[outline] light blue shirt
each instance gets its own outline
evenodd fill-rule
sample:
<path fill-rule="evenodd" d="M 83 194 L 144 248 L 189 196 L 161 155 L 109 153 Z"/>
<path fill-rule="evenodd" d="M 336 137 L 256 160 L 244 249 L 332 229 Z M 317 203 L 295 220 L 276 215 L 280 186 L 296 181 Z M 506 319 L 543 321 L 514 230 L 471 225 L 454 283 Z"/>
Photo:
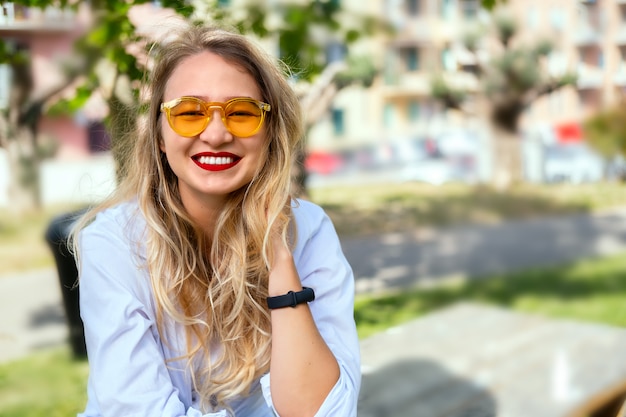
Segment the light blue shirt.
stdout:
<path fill-rule="evenodd" d="M 145 268 L 145 221 L 136 203 L 126 203 L 104 211 L 80 235 L 80 311 L 84 324 L 90 371 L 88 383 L 88 401 L 85 411 L 78 417 L 171 417 L 178 416 L 201 417 L 221 417 L 232 416 L 225 410 L 204 414 L 200 411 L 192 386 L 190 374 L 183 361 L 165 363 L 165 359 L 178 357 L 185 348 L 184 332 L 180 324 L 167 327 L 167 343 L 161 340 L 156 327 L 156 308 L 149 277 Z M 343 254 L 338 237 L 330 220 L 321 208 L 310 202 L 298 200 L 293 209 L 298 229 L 294 260 L 303 285 L 314 288 L 316 297 L 309 305 L 318 329 L 339 363 L 340 377 L 317 413 L 316 417 L 356 417 L 358 393 L 361 381 L 359 347 L 353 313 L 354 293 L 353 273 Z M 269 373 L 253 383 L 251 395 L 230 403 L 236 417 L 268 417 L 276 415 L 271 398 Z"/>

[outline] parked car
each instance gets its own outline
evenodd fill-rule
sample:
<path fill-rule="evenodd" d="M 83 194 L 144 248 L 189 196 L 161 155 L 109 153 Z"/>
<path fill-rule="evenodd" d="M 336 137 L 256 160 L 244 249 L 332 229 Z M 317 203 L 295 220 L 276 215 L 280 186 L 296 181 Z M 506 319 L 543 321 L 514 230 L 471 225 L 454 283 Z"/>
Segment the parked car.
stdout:
<path fill-rule="evenodd" d="M 451 161 L 443 158 L 426 158 L 412 164 L 404 167 L 401 174 L 401 180 L 406 181 L 413 181 L 422 182 L 434 185 L 441 185 L 449 182 L 453 182 L 461 180 L 462 176 L 458 169 L 453 164 Z"/>
<path fill-rule="evenodd" d="M 305 159 L 304 165 L 307 172 L 311 174 L 326 175 L 337 173 L 345 166 L 345 162 L 341 155 L 335 153 L 327 152 L 318 151 L 309 153 Z"/>
<path fill-rule="evenodd" d="M 545 148 L 544 159 L 544 170 L 546 182 L 551 183 L 566 182 L 576 184 L 601 181 L 604 177 L 604 162 L 600 156 L 583 143 L 575 143 L 573 144 L 564 144 L 552 145 Z"/>

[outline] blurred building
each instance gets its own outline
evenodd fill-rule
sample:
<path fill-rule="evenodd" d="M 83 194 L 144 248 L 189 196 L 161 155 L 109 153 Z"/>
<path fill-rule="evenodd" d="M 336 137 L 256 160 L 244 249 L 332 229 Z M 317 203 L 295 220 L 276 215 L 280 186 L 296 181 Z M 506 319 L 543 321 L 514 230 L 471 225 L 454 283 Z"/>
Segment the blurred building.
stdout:
<path fill-rule="evenodd" d="M 63 62 L 69 55 L 72 50 L 74 41 L 85 31 L 86 15 L 54 7 L 44 9 L 32 8 L 8 2 L 1 2 L 0 7 L 0 36 L 10 49 L 28 51 L 32 64 L 33 97 L 42 96 L 64 82 L 65 75 L 62 71 Z M 52 117 L 44 116 L 40 121 L 40 133 L 59 143 L 60 156 L 72 154 L 84 156 L 90 152 L 88 122 L 80 113 L 74 117 Z M 13 76 L 8 65 L 4 64 L 0 66 L 0 109 L 7 109 Z"/>
<path fill-rule="evenodd" d="M 463 47 L 463 38 L 475 25 L 488 24 L 489 14 L 482 9 L 478 0 L 340 0 L 341 6 L 345 8 L 344 19 L 367 14 L 387 20 L 395 31 L 394 35 L 380 34 L 351 46 L 348 54 L 369 56 L 380 72 L 372 88 L 349 87 L 337 93 L 330 108 L 311 133 L 311 141 L 316 147 L 332 149 L 363 143 L 373 143 L 436 132 L 455 124 L 468 125 L 466 119 L 445 114 L 430 96 L 433 74 L 443 75 L 452 85 L 472 91 L 478 89 L 478 81 L 473 73 L 473 56 Z M 555 74 L 574 70 L 579 76 L 577 87 L 563 89 L 540 99 L 525 114 L 522 124 L 525 129 L 550 129 L 569 140 L 577 135 L 576 124 L 595 110 L 619 101 L 626 86 L 626 0 L 509 0 L 504 8 L 515 17 L 520 27 L 520 41 L 531 42 L 546 38 L 554 42 L 555 48 L 549 59 L 548 69 Z M 43 11 L 5 2 L 0 13 L 0 36 L 31 51 L 33 56 L 35 88 L 43 91 L 60 79 L 57 58 L 70 49 L 74 40 L 85 28 L 85 18 L 68 11 L 52 8 Z M 89 144 L 99 136 L 88 130 L 98 112 L 90 109 L 78 114 L 70 123 L 49 118 L 42 119 L 42 131 L 56 137 L 64 146 L 75 147 L 78 153 L 95 149 Z M 11 76 L 5 66 L 0 66 L 0 107 L 6 106 Z M 336 41 L 329 37 L 328 56 L 332 59 L 332 51 L 337 49 Z M 219 2 L 225 7 L 237 7 L 238 0 Z"/>
<path fill-rule="evenodd" d="M 400 143 L 418 138 L 434 139 L 468 133 L 484 141 L 484 120 L 443 109 L 430 95 L 433 75 L 443 76 L 451 85 L 470 91 L 479 91 L 479 81 L 475 75 L 476 57 L 465 48 L 463 40 L 467 33 L 478 25 L 489 25 L 490 14 L 481 8 L 480 0 L 334 0 L 345 9 L 340 18 L 351 23 L 359 16 L 374 16 L 387 22 L 393 29 L 393 34 L 382 32 L 346 47 L 331 34 L 315 31 L 315 35 L 326 44 L 325 54 L 329 67 L 349 56 L 368 56 L 379 71 L 371 87 L 349 86 L 338 91 L 324 90 L 328 83 L 323 77 L 308 92 L 324 92 L 323 96 L 310 95 L 310 101 L 317 105 L 306 110 L 315 120 L 308 137 L 310 150 L 321 152 L 343 152 L 347 149 L 384 146 L 375 151 L 374 158 L 383 162 L 399 149 L 410 149 Z M 626 0 L 508 0 L 502 9 L 514 16 L 520 28 L 518 41 L 531 43 L 546 38 L 556 46 L 546 62 L 546 70 L 553 74 L 574 71 L 578 76 L 577 86 L 559 90 L 537 100 L 524 114 L 520 124 L 526 137 L 539 138 L 540 142 L 581 141 L 580 122 L 596 110 L 617 103 L 626 89 Z M 14 47 L 30 50 L 33 62 L 34 89 L 41 94 L 62 80 L 61 62 L 70 52 L 74 42 L 89 26 L 88 4 L 75 12 L 53 8 L 42 10 L 2 1 L 0 5 L 0 37 Z M 56 160 L 85 159 L 108 148 L 108 139 L 101 122 L 107 110 L 96 99 L 72 117 L 43 117 L 40 123 L 40 134 L 60 144 Z M 145 4 L 139 11 L 139 23 L 156 27 L 154 19 L 168 18 L 156 0 Z M 7 66 L 0 65 L 0 109 L 7 106 L 12 76 Z M 220 0 L 220 7 L 230 7 L 235 13 L 243 0 Z M 278 47 L 271 37 L 263 41 L 267 49 L 277 54 Z M 478 52 L 478 58 L 489 59 L 491 51 L 486 47 Z M 280 16 L 269 16 L 268 28 L 280 21 Z M 486 153 L 479 158 L 483 166 L 489 166 L 489 157 Z M 268 7 L 280 4 L 283 0 L 267 0 Z M 2 181 L 0 177 L 0 203 L 2 203 Z"/>
<path fill-rule="evenodd" d="M 433 74 L 441 75 L 452 85 L 471 91 L 480 88 L 474 74 L 475 58 L 463 45 L 464 36 L 478 25 L 489 25 L 489 13 L 482 9 L 479 0 L 380 0 L 376 1 L 342 0 L 342 6 L 357 13 L 368 12 L 388 20 L 395 30 L 395 36 L 378 36 L 355 48 L 370 54 L 380 70 L 380 74 L 373 87 L 366 91 L 356 88 L 348 88 L 338 94 L 324 121 L 315 128 L 311 136 L 312 146 L 323 149 L 339 149 L 360 143 L 376 143 L 426 135 L 439 135 L 450 129 L 480 129 L 481 120 L 471 120 L 456 113 L 446 112 L 430 97 Z M 617 103 L 622 97 L 626 81 L 626 0 L 509 0 L 495 11 L 509 13 L 520 26 L 516 42 L 532 43 L 545 39 L 551 40 L 555 48 L 548 58 L 545 69 L 552 74 L 577 73 L 577 87 L 561 89 L 537 100 L 521 119 L 521 128 L 528 134 L 540 134 L 545 140 L 580 141 L 580 122 L 596 110 Z M 489 59 L 490 50 L 486 48 L 478 53 Z"/>

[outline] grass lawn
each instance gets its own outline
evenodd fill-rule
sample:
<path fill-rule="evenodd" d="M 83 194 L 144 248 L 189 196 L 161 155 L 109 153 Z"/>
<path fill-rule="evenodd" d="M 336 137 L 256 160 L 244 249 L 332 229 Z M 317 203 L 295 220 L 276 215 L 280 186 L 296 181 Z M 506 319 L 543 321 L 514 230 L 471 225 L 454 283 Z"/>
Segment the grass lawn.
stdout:
<path fill-rule="evenodd" d="M 0 415 L 4 417 L 66 417 L 73 416 L 82 411 L 86 402 L 86 381 L 88 373 L 88 366 L 86 361 L 76 361 L 72 359 L 69 348 L 35 354 L 23 359 L 0 365 L 0 402 L 1 406 Z"/>
<path fill-rule="evenodd" d="M 488 277 L 431 288 L 399 292 L 378 297 L 361 297 L 357 299 L 355 307 L 355 317 L 358 325 L 359 337 L 364 337 L 458 301 L 471 301 L 498 305 L 518 310 L 555 317 L 566 318 L 626 327 L 626 253 L 615 256 L 590 260 L 583 260 L 569 265 L 531 270 Z"/>
<path fill-rule="evenodd" d="M 45 235 L 52 219 L 63 213 L 77 209 L 77 206 L 48 207 L 41 212 L 27 213 L 15 213 L 5 209 L 0 209 L 0 275 L 28 270 L 54 266 L 53 257 L 45 239 Z"/>
<path fill-rule="evenodd" d="M 512 187 L 505 192 L 484 186 L 471 186 L 460 184 L 433 186 L 418 183 L 384 184 L 323 188 L 310 190 L 311 200 L 323 206 L 333 220 L 339 234 L 343 236 L 354 236 L 387 232 L 405 231 L 412 228 L 442 226 L 464 223 L 494 223 L 509 219 L 519 219 L 540 216 L 590 212 L 607 208 L 626 205 L 626 185 L 614 183 L 605 183 L 582 185 L 542 185 L 522 184 Z"/>

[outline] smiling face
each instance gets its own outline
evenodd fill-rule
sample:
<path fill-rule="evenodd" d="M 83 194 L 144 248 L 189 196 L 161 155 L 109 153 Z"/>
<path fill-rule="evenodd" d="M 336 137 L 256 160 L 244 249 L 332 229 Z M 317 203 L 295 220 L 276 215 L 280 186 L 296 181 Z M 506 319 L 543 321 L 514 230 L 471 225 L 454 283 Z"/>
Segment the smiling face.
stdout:
<path fill-rule="evenodd" d="M 266 146 L 265 129 L 263 125 L 253 136 L 242 138 L 235 136 L 226 129 L 219 108 L 214 108 L 210 121 L 205 129 L 197 135 L 192 137 L 182 136 L 173 131 L 163 113 L 160 119 L 162 138 L 160 149 L 166 156 L 169 165 L 177 177 L 182 202 L 192 216 L 194 211 L 208 208 L 219 209 L 227 195 L 247 185 L 265 160 Z M 165 86 L 163 103 L 185 96 L 196 97 L 207 102 L 225 102 L 236 97 L 245 97 L 262 101 L 260 90 L 254 78 L 239 67 L 210 52 L 204 52 L 183 59 L 172 74 Z"/>

